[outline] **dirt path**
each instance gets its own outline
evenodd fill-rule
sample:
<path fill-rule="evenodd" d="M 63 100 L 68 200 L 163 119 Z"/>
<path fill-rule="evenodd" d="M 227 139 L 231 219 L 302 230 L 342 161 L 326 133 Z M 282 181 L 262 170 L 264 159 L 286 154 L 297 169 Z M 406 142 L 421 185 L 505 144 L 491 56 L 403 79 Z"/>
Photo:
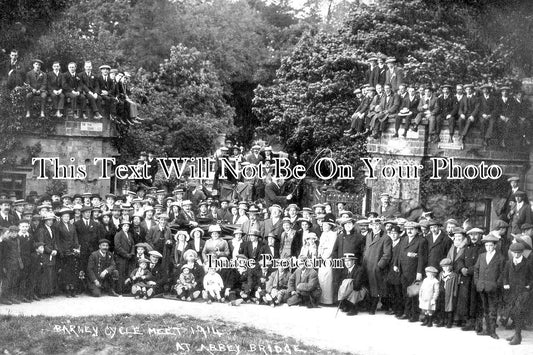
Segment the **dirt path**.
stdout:
<path fill-rule="evenodd" d="M 192 316 L 205 320 L 218 319 L 241 323 L 300 340 L 305 343 L 327 349 L 366 355 L 383 354 L 406 355 L 437 355 L 462 354 L 529 355 L 533 353 L 533 331 L 524 332 L 522 345 L 512 347 L 503 339 L 513 332 L 498 329 L 500 340 L 478 336 L 473 332 L 464 332 L 459 329 L 431 328 L 421 327 L 419 323 L 411 323 L 381 314 L 371 316 L 365 313 L 350 318 L 341 312 L 335 319 L 336 308 L 323 307 L 311 310 L 301 307 L 271 307 L 246 304 L 236 307 L 231 307 L 226 304 L 206 304 L 198 302 L 189 303 L 165 299 L 138 300 L 128 297 L 115 298 L 111 297 L 94 298 L 86 296 L 73 299 L 58 297 L 28 304 L 8 306 L 0 306 L 0 314 L 36 316 L 77 316 L 123 314 L 169 314 Z"/>

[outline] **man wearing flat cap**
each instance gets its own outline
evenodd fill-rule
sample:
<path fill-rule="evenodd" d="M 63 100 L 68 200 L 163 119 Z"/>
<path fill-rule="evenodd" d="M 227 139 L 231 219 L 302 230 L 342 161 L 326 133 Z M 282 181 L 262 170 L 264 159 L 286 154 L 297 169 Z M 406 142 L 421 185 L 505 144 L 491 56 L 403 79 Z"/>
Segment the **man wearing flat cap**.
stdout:
<path fill-rule="evenodd" d="M 521 332 L 525 325 L 525 320 L 528 314 L 528 307 L 531 303 L 531 290 L 533 287 L 533 271 L 531 265 L 523 255 L 524 249 L 524 245 L 520 243 L 513 243 L 510 248 L 512 256 L 505 264 L 502 276 L 503 282 L 503 288 L 504 314 L 513 319 L 515 327 L 515 332 L 513 336 L 507 339 L 511 345 L 516 345 L 520 344 L 522 340 L 522 336 Z"/>
<path fill-rule="evenodd" d="M 514 193 L 518 191 L 520 187 L 519 188 L 519 183 L 520 179 L 519 176 L 512 176 L 507 179 L 510 186 L 510 190 L 505 201 L 500 210 L 498 214 L 499 218 L 509 222 L 508 215 L 512 208 L 511 209 L 510 203 L 511 201 L 515 202 Z M 530 203 L 526 194 L 524 198 L 524 203 Z"/>
<path fill-rule="evenodd" d="M 430 233 L 426 237 L 428 244 L 428 266 L 432 266 L 440 270 L 440 261 L 445 258 L 453 243 L 452 240 L 446 234 L 442 229 L 442 223 L 434 219 L 430 219 L 428 222 Z"/>
<path fill-rule="evenodd" d="M 380 202 L 377 208 L 378 216 L 384 219 L 390 219 L 394 218 L 395 213 L 399 212 L 397 207 L 391 203 L 391 199 L 389 194 L 387 193 L 381 193 L 380 198 Z"/>
<path fill-rule="evenodd" d="M 415 282 L 422 280 L 424 270 L 427 264 L 427 241 L 420 235 L 418 222 L 408 221 L 405 225 L 406 236 L 400 242 L 400 251 L 397 259 L 394 263 L 394 271 L 400 272 L 401 278 L 402 290 L 404 298 L 404 314 L 398 318 L 408 320 L 413 323 L 419 320 L 418 297 L 410 297 L 407 293 L 407 287 Z"/>
<path fill-rule="evenodd" d="M 375 314 L 380 297 L 382 298 L 383 308 L 388 311 L 390 302 L 385 299 L 386 293 L 385 279 L 386 271 L 391 260 L 392 252 L 392 242 L 383 229 L 381 219 L 370 219 L 370 227 L 371 231 L 367 234 L 363 259 L 363 265 L 367 274 L 371 304 L 369 312 L 371 315 Z"/>
<path fill-rule="evenodd" d="M 472 84 L 464 85 L 466 93 L 465 99 L 460 102 L 459 110 L 458 125 L 458 129 L 460 134 L 460 138 L 461 142 L 464 142 L 464 138 L 468 133 L 472 125 L 477 121 L 479 114 L 479 109 L 480 103 L 479 99 L 475 93 L 474 88 Z"/>
<path fill-rule="evenodd" d="M 478 333 L 482 333 L 483 315 L 481 307 L 481 299 L 473 279 L 475 265 L 479 256 L 484 250 L 481 240 L 484 231 L 478 228 L 474 228 L 466 232 L 469 238 L 469 242 L 464 250 L 461 267 L 458 273 L 459 277 L 458 289 L 457 291 L 456 314 L 459 320 L 466 321 L 465 325 L 461 328 L 464 331 L 470 331 L 474 330 Z"/>
<path fill-rule="evenodd" d="M 516 207 L 509 213 L 510 219 L 510 227 L 507 236 L 507 240 L 503 243 L 502 248 L 502 252 L 507 256 L 507 251 L 510 244 L 512 240 L 512 234 L 521 234 L 521 226 L 526 223 L 530 224 L 533 222 L 532 217 L 532 212 L 531 208 L 529 204 L 525 202 L 526 192 L 518 190 L 514 193 L 514 197 L 516 202 Z"/>
<path fill-rule="evenodd" d="M 474 268 L 474 281 L 478 293 L 480 294 L 483 312 L 486 324 L 486 329 L 479 335 L 489 335 L 495 339 L 499 338 L 496 332 L 496 325 L 499 291 L 501 279 L 500 278 L 503 272 L 504 260 L 500 253 L 496 251 L 497 238 L 491 234 L 483 237 L 482 242 L 485 248 L 485 253 L 480 254 Z"/>
<path fill-rule="evenodd" d="M 98 241 L 99 246 L 99 250 L 93 252 L 90 256 L 88 261 L 87 274 L 89 281 L 89 289 L 93 297 L 101 297 L 103 291 L 108 292 L 112 296 L 117 297 L 118 295 L 114 289 L 119 276 L 113 256 L 109 251 L 110 240 L 102 239 Z"/>
<path fill-rule="evenodd" d="M 99 234 L 100 229 L 98 223 L 91 219 L 92 208 L 88 206 L 84 206 L 81 210 L 82 218 L 74 223 L 80 246 L 80 270 L 86 270 L 88 261 L 91 252 L 98 248 L 98 240 L 104 236 Z"/>
<path fill-rule="evenodd" d="M 40 108 L 41 110 L 40 117 L 44 119 L 45 115 L 44 110 L 46 94 L 46 75 L 41 69 L 43 62 L 39 59 L 34 59 L 32 62 L 33 69 L 26 74 L 26 78 L 25 83 L 29 86 L 30 92 L 26 96 L 26 118 L 30 117 L 31 106 L 32 106 L 34 97 L 40 97 Z"/>

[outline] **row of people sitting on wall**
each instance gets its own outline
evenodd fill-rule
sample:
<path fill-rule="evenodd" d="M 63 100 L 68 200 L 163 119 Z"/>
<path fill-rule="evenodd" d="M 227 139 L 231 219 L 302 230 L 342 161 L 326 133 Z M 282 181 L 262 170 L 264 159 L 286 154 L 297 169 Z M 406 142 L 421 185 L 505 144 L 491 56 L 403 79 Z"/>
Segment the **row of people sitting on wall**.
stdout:
<path fill-rule="evenodd" d="M 382 80 L 374 80 L 369 75 L 369 83 L 355 91 L 359 102 L 358 106 L 352 117 L 350 128 L 344 133 L 353 137 L 370 135 L 374 138 L 380 137 L 386 127 L 389 118 L 394 118 L 394 137 L 398 137 L 403 122 L 403 134 L 405 138 L 409 130 L 416 132 L 420 124 L 428 124 L 429 138 L 432 143 L 440 142 L 440 133 L 445 122 L 449 129 L 449 140 L 453 143 L 453 136 L 457 129 L 460 142 L 464 144 L 464 139 L 468 136 L 471 128 L 477 126 L 481 132 L 483 145 L 487 146 L 493 142 L 499 144 L 503 147 L 515 145 L 522 146 L 529 145 L 531 141 L 531 128 L 529 105 L 522 91 L 513 92 L 509 86 L 502 86 L 497 89 L 488 84 L 481 85 L 477 91 L 473 84 L 458 85 L 454 86 L 445 84 L 440 87 L 406 84 L 403 80 L 403 74 L 383 76 Z M 391 67 L 395 61 L 392 57 L 388 63 Z"/>
<path fill-rule="evenodd" d="M 524 222 L 519 233 L 507 238 L 507 223 L 500 221 L 490 233 L 476 227 L 464 231 L 454 219 L 444 222 L 423 218 L 418 222 L 401 219 L 381 219 L 373 212 L 368 219 L 354 219 L 353 212 L 342 210 L 336 216 L 325 212 L 321 204 L 313 206 L 316 213 L 300 214 L 298 205 L 289 206 L 283 218 L 284 209 L 274 204 L 262 221 L 256 208 L 248 208 L 249 220 L 228 239 L 223 237 L 221 226 L 214 223 L 206 232 L 193 223 L 179 226 L 176 232 L 169 227 L 169 216 L 162 211 L 152 218 L 153 208 L 146 206 L 144 213 L 131 215 L 132 209 L 119 203 L 118 229 L 114 229 L 111 213 L 99 214 L 99 204 L 79 208 L 80 217 L 66 205 L 54 214 L 49 204 L 38 206 L 31 213 L 40 212 L 35 228 L 25 213 L 16 223 L 9 200 L 0 201 L 0 222 L 4 230 L 0 246 L 2 258 L 2 303 L 9 305 L 55 295 L 60 291 L 74 297 L 85 288 L 96 298 L 106 292 L 113 296 L 130 295 L 145 299 L 161 296 L 189 301 L 202 297 L 208 302 L 228 302 L 232 305 L 248 302 L 276 305 L 335 305 L 352 317 L 363 309 L 375 315 L 381 302 L 383 312 L 411 322 L 422 321 L 422 325 L 455 326 L 497 339 L 496 330 L 498 315 L 503 326 L 516 329 L 514 335 L 508 339 L 511 345 L 521 344 L 521 330 L 531 321 L 531 288 L 533 284 L 533 265 L 531 257 L 533 225 Z M 245 261 L 253 259 L 258 266 L 221 268 L 209 264 L 209 259 Z M 265 255 L 282 260 L 299 260 L 295 267 L 284 265 L 275 268 L 261 263 Z M 330 261 L 341 260 L 339 265 L 324 263 L 312 266 L 304 261 L 320 260 Z M 185 214 L 190 203 L 183 204 Z"/>
<path fill-rule="evenodd" d="M 24 91 L 25 97 L 26 119 L 31 117 L 35 99 L 39 101 L 40 117 L 45 117 L 47 100 L 50 100 L 54 116 L 58 118 L 68 115 L 69 108 L 74 119 L 81 118 L 85 119 L 89 118 L 100 119 L 104 117 L 109 118 L 121 124 L 131 124 L 140 122 L 137 105 L 130 97 L 129 80 L 131 76 L 128 72 L 120 72 L 106 64 L 99 66 L 99 73 L 94 73 L 91 61 L 84 61 L 83 70 L 78 72 L 76 62 L 68 63 L 66 72 L 62 72 L 60 61 L 54 61 L 49 72 L 42 71 L 44 63 L 39 59 L 32 59 L 32 70 L 24 73 L 19 64 L 13 64 L 8 74 L 7 84 L 9 88 Z M 17 50 L 12 50 L 12 61 L 18 58 Z M 66 101 L 70 101 L 70 107 L 65 105 Z"/>

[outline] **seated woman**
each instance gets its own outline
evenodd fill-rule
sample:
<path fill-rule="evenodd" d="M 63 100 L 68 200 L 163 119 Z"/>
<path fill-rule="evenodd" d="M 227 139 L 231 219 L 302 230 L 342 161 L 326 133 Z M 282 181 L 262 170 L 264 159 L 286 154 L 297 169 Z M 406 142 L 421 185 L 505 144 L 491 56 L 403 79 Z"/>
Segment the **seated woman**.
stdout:
<path fill-rule="evenodd" d="M 189 297 L 193 300 L 199 297 L 202 289 L 203 282 L 203 278 L 205 274 L 204 269 L 198 262 L 198 254 L 194 250 L 190 249 L 183 252 L 183 259 L 184 261 L 176 271 L 174 277 L 176 281 L 181 275 L 184 269 L 183 266 L 185 266 L 189 269 L 190 273 L 194 275 L 194 277 L 196 284 L 193 288 L 189 290 Z"/>

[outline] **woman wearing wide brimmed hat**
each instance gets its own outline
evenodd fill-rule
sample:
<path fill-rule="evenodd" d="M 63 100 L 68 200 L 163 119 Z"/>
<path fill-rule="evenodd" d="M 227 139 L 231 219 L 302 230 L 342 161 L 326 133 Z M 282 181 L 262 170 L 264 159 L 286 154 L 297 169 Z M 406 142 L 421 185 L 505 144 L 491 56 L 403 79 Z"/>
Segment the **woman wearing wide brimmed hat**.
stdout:
<path fill-rule="evenodd" d="M 209 226 L 208 232 L 212 239 L 207 240 L 202 251 L 203 262 L 206 263 L 208 260 L 208 255 L 212 255 L 216 258 L 222 256 L 229 257 L 229 248 L 228 244 L 225 240 L 221 238 L 221 227 L 218 224 Z"/>
<path fill-rule="evenodd" d="M 63 208 L 55 214 L 61 218 L 60 222 L 55 224 L 55 236 L 57 241 L 58 253 L 58 262 L 60 271 L 58 275 L 59 286 L 66 292 L 67 297 L 74 297 L 79 290 L 77 286 L 80 267 L 80 246 L 78 240 L 77 233 L 75 228 L 71 221 L 74 214 L 72 209 Z"/>
<path fill-rule="evenodd" d="M 125 284 L 125 280 L 127 279 L 130 272 L 134 266 L 133 264 L 135 255 L 135 243 L 130 231 L 131 221 L 124 217 L 120 222 L 120 229 L 114 237 L 115 255 L 116 267 L 119 274 L 117 289 L 117 293 L 121 294 L 129 292 L 129 288 Z"/>
<path fill-rule="evenodd" d="M 337 237 L 337 232 L 335 231 L 336 223 L 331 217 L 325 217 L 322 223 L 323 230 L 318 247 L 318 257 L 324 260 L 331 260 L 333 250 Z M 334 297 L 333 274 L 333 268 L 329 265 L 322 265 L 318 270 L 318 275 L 320 286 L 322 290 L 319 302 L 327 305 L 335 303 Z"/>

